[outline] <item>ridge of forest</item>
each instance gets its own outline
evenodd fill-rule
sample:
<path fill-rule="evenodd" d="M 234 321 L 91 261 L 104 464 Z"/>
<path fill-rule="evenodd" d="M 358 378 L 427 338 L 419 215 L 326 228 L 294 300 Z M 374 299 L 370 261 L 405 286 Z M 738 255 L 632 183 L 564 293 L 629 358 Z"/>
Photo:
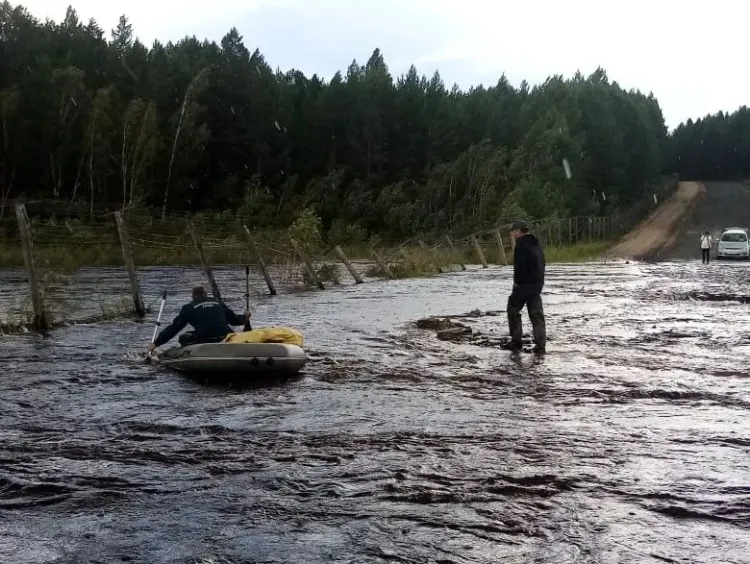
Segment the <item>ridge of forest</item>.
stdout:
<path fill-rule="evenodd" d="M 664 175 L 674 173 L 708 180 L 713 175 L 745 175 L 750 149 L 750 116 L 744 107 L 732 116 L 722 114 L 682 125 L 670 136 L 656 97 L 620 87 L 600 68 L 589 76 L 551 76 L 543 84 L 512 86 L 503 75 L 493 87 L 447 88 L 437 71 L 429 79 L 414 68 L 394 79 L 377 48 L 363 66 L 355 61 L 328 81 L 294 70 L 274 71 L 257 49 L 251 53 L 234 27 L 217 43 L 186 37 L 177 43 L 156 41 L 150 49 L 137 40 L 125 15 L 109 35 L 93 20 L 83 24 L 71 6 L 62 22 L 38 21 L 22 6 L 0 3 L 0 214 L 12 200 L 55 199 L 91 207 L 114 203 L 126 207 L 242 215 L 260 229 L 289 225 L 306 209 L 314 209 L 327 231 L 373 233 L 393 238 L 490 224 L 499 220 L 601 215 L 631 208 L 658 189 Z"/>

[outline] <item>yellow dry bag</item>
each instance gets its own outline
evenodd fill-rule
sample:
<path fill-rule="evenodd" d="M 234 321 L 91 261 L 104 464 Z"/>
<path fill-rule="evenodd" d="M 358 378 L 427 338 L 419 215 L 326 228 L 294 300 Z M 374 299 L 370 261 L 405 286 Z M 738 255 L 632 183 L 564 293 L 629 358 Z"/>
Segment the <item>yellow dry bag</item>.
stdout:
<path fill-rule="evenodd" d="M 229 333 L 222 342 L 225 343 L 240 343 L 244 344 L 253 343 L 278 343 L 294 345 L 302 347 L 304 342 L 302 334 L 298 331 L 294 329 L 285 327 L 269 327 L 265 328 L 236 333 Z"/>

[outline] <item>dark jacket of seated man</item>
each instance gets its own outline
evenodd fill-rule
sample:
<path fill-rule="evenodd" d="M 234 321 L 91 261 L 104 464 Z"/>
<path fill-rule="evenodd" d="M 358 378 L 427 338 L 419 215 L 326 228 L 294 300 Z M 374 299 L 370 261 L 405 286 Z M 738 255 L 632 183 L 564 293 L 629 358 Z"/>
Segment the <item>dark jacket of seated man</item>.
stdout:
<path fill-rule="evenodd" d="M 207 295 L 205 288 L 199 286 L 192 289 L 192 301 L 184 305 L 171 324 L 164 328 L 149 347 L 149 351 L 168 342 L 189 323 L 195 331 L 185 333 L 180 336 L 179 341 L 181 346 L 186 346 L 190 344 L 219 342 L 225 338 L 227 334 L 233 332 L 232 326 L 243 325 L 250 317 L 250 312 L 246 312 L 242 315 L 235 314 L 230 308 L 223 303 Z"/>

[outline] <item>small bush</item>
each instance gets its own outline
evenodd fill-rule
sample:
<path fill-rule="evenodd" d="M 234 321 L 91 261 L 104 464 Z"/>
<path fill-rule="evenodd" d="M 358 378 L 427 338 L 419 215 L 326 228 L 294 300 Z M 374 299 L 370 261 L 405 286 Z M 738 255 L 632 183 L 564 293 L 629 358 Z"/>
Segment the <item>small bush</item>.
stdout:
<path fill-rule="evenodd" d="M 319 249 L 322 245 L 322 221 L 311 208 L 306 208 L 288 229 L 288 235 L 299 243 L 303 251 L 307 253 L 313 252 Z"/>
<path fill-rule="evenodd" d="M 316 270 L 316 273 L 321 282 L 325 283 L 327 282 L 338 286 L 340 283 L 339 269 L 337 264 L 333 263 L 325 263 Z M 310 276 L 306 268 L 303 268 L 302 275 L 304 284 L 308 286 L 315 286 L 315 283 Z"/>

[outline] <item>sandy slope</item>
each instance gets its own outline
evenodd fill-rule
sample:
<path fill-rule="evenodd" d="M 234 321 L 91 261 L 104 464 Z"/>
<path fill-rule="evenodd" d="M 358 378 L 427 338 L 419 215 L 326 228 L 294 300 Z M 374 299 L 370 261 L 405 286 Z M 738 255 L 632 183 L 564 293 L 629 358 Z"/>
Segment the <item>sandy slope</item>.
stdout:
<path fill-rule="evenodd" d="M 677 242 L 683 229 L 691 218 L 695 205 L 705 193 L 705 187 L 699 182 L 680 182 L 674 194 L 660 205 L 656 210 L 635 229 L 624 237 L 608 254 L 616 257 L 640 259 L 652 259 L 663 258 L 664 254 Z"/>

